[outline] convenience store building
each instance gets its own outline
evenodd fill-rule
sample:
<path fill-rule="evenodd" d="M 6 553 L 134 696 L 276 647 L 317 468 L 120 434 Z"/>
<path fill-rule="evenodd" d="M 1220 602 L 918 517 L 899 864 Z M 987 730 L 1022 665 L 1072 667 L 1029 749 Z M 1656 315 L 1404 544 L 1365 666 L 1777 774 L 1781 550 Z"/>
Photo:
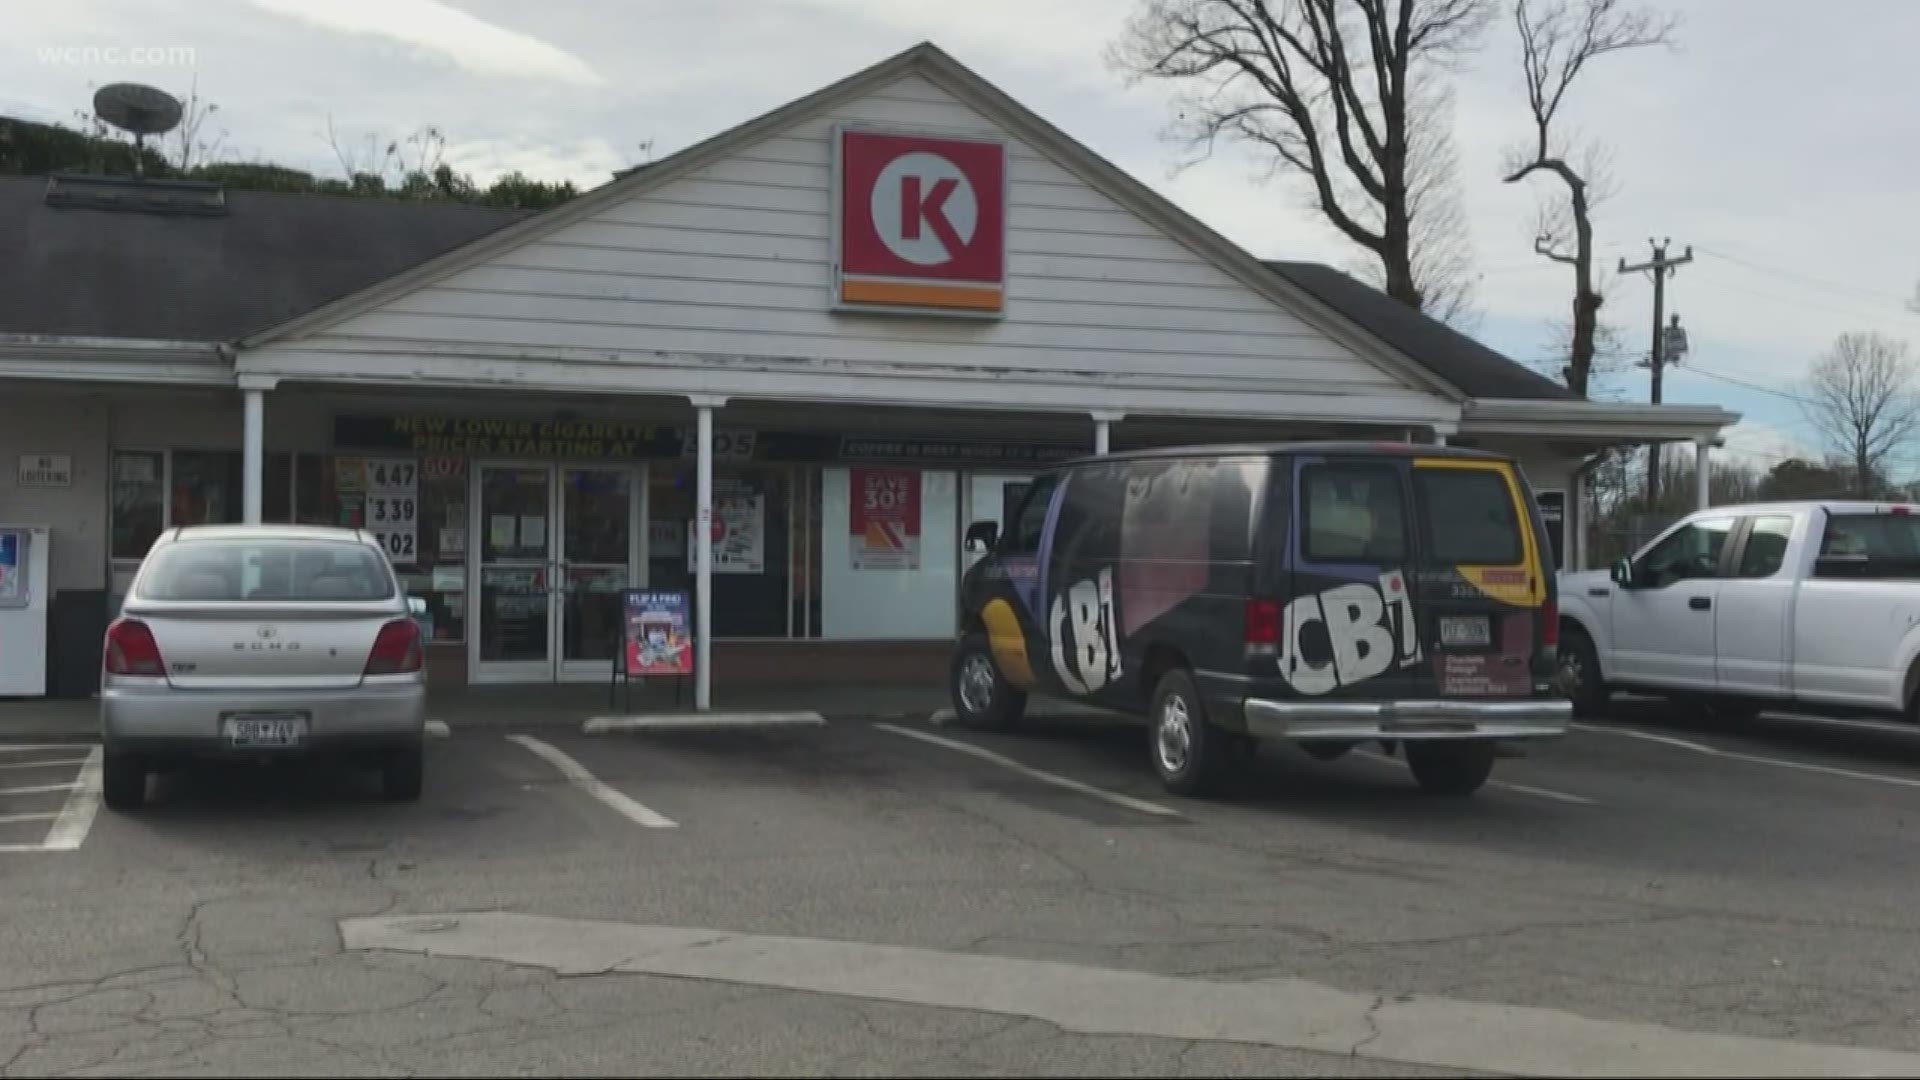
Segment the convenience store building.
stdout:
<path fill-rule="evenodd" d="M 365 525 L 379 536 L 432 617 L 431 677 L 453 683 L 605 680 L 619 631 L 619 590 L 642 585 L 707 594 L 713 679 L 787 682 L 935 678 L 945 662 L 968 523 L 1004 519 L 1035 469 L 1068 456 L 1157 444 L 1308 438 L 1445 441 L 1519 456 L 1559 528 L 1562 565 L 1580 566 L 1580 470 L 1604 447 L 1690 441 L 1702 456 L 1733 415 L 1717 408 L 1589 402 L 1326 266 L 1258 261 L 929 45 L 922 45 L 541 214 L 69 177 L 0 179 L 0 330 L 0 523 L 51 527 L 53 692 L 90 692 L 102 629 L 151 539 L 169 525 L 256 519 Z"/>

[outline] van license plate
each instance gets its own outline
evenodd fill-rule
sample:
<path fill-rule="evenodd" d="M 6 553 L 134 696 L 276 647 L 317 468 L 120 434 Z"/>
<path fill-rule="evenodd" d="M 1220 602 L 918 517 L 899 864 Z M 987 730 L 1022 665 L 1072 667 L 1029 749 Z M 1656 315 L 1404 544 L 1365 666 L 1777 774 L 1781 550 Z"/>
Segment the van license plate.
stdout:
<path fill-rule="evenodd" d="M 283 749 L 299 747 L 305 740 L 309 720 L 303 715 L 273 714 L 269 715 L 237 715 L 228 717 L 225 724 L 228 743 L 236 749 Z"/>
<path fill-rule="evenodd" d="M 1483 647 L 1491 644 L 1489 619 L 1485 616 L 1442 616 L 1439 623 L 1440 639 L 1443 647 Z"/>

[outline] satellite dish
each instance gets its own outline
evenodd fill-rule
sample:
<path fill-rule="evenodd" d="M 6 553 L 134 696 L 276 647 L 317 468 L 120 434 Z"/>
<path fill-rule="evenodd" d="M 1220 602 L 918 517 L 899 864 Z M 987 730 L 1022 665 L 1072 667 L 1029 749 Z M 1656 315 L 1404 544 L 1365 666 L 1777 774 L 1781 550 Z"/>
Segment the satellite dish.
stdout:
<path fill-rule="evenodd" d="M 135 141 L 135 176 L 143 175 L 144 140 L 146 136 L 165 133 L 179 124 L 183 114 L 182 104 L 176 97 L 156 88 L 136 83 L 118 83 L 105 86 L 96 91 L 93 101 L 96 115 L 104 122 L 131 133 Z"/>

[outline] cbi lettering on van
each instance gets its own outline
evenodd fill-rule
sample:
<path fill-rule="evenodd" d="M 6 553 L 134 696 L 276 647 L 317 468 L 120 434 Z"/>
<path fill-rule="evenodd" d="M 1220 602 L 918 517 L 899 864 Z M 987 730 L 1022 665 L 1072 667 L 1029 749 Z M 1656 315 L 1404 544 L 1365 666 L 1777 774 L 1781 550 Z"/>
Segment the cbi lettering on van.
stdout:
<path fill-rule="evenodd" d="M 1049 612 L 1048 623 L 1052 662 L 1064 687 L 1074 693 L 1087 696 L 1121 677 L 1122 665 L 1114 607 L 1112 569 L 1101 569 L 1095 577 L 1078 581 L 1055 597 Z"/>
<path fill-rule="evenodd" d="M 1279 671 L 1293 689 L 1305 695 L 1321 695 L 1371 679 L 1396 668 L 1405 668 L 1421 662 L 1422 656 L 1414 610 L 1403 572 L 1396 570 L 1381 573 L 1375 582 L 1347 582 L 1317 593 L 1295 597 L 1283 609 Z M 1325 648 L 1307 649 L 1307 645 L 1324 633 Z"/>

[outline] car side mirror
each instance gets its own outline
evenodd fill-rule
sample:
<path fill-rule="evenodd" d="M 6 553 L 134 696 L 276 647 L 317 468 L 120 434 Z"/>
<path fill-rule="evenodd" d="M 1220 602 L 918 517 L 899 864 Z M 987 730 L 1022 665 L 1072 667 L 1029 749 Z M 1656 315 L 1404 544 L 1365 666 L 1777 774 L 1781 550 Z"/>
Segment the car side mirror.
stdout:
<path fill-rule="evenodd" d="M 1611 578 L 1620 587 L 1630 589 L 1634 587 L 1632 563 L 1624 557 L 1611 564 Z"/>
<path fill-rule="evenodd" d="M 965 534 L 964 547 L 969 551 L 985 552 L 991 550 L 997 543 L 999 536 L 999 523 L 991 520 L 983 520 L 971 523 Z"/>

